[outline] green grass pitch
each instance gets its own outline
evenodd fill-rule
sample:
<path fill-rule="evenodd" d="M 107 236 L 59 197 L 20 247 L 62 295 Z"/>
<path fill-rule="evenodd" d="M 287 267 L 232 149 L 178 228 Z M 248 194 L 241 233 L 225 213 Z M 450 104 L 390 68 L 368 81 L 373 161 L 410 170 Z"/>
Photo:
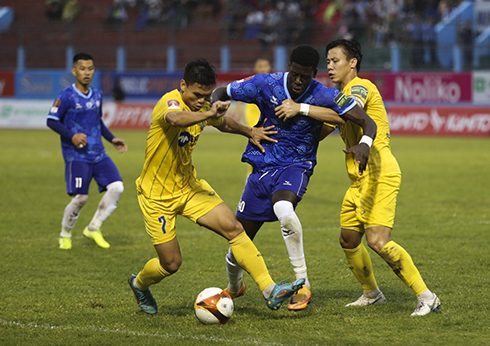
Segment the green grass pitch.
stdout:
<path fill-rule="evenodd" d="M 227 325 L 203 326 L 194 316 L 193 301 L 202 289 L 213 286 L 226 287 L 227 281 L 224 257 L 228 247 L 225 240 L 183 218 L 178 219 L 177 232 L 183 255 L 183 265 L 178 273 L 153 287 L 152 291 L 159 304 L 160 312 L 153 317 L 140 312 L 126 281 L 129 275 L 138 272 L 155 253 L 145 230 L 136 197 L 134 180 L 138 177 L 143 164 L 146 132 L 114 130 L 116 136 L 126 139 L 130 150 L 121 156 L 111 147 L 106 147 L 119 168 L 125 183 L 125 191 L 116 210 L 102 228 L 112 247 L 108 250 L 100 249 L 80 234 L 91 218 L 100 199 L 95 183 L 91 187 L 89 201 L 82 211 L 73 233 L 73 250 L 59 251 L 57 241 L 63 211 L 70 198 L 65 193 L 62 160 L 58 136 L 50 130 L 2 130 L 0 134 L 0 345 L 384 345 L 490 345 L 488 298 L 490 294 L 490 196 L 489 192 L 490 146 L 488 138 L 437 138 L 392 136 L 392 147 L 403 171 L 402 187 L 399 196 L 393 238 L 409 252 L 430 289 L 437 293 L 442 301 L 442 311 L 419 318 L 409 317 L 416 304 L 416 298 L 383 261 L 370 250 L 378 283 L 388 299 L 388 305 L 365 308 L 344 308 L 345 304 L 357 299 L 362 290 L 348 268 L 338 241 L 340 204 L 349 182 L 344 168 L 341 139 L 335 135 L 322 142 L 319 151 L 319 162 L 304 199 L 297 208 L 304 230 L 306 256 L 313 295 L 312 304 L 303 312 L 290 312 L 284 306 L 278 311 L 269 311 L 257 287 L 246 273 L 247 294 L 235 301 L 235 313 Z M 200 138 L 193 158 L 199 176 L 207 180 L 234 211 L 245 182 L 246 166 L 239 160 L 247 139 L 242 137 L 207 130 Z M 276 281 L 294 277 L 277 223 L 265 224 L 255 241 Z"/>

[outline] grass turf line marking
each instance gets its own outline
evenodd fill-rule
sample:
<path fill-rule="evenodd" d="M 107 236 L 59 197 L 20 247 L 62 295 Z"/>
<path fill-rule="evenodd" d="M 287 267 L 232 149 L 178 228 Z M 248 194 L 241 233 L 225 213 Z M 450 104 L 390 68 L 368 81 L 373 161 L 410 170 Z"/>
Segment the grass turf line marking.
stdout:
<path fill-rule="evenodd" d="M 267 346 L 285 346 L 284 344 L 278 343 L 265 343 L 257 340 L 249 339 L 241 339 L 241 340 L 212 337 L 194 336 L 185 336 L 180 333 L 174 334 L 164 333 L 166 334 L 156 333 L 148 333 L 117 329 L 112 329 L 97 327 L 74 327 L 66 326 L 44 325 L 40 325 L 33 323 L 24 324 L 19 322 L 11 321 L 0 319 L 0 325 L 18 327 L 28 329 L 65 330 L 63 331 L 79 331 L 86 332 L 91 331 L 107 333 L 121 334 L 148 337 L 155 337 L 169 339 L 189 339 L 199 341 L 209 341 L 219 343 L 225 342 L 228 344 L 232 343 L 241 344 L 251 344 Z"/>

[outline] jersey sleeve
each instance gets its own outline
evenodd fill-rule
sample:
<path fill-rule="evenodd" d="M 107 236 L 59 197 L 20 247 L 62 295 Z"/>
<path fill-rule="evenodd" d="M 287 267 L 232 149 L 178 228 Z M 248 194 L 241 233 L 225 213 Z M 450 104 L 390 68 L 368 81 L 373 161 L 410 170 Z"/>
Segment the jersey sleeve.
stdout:
<path fill-rule="evenodd" d="M 233 100 L 240 101 L 247 103 L 257 103 L 262 88 L 266 82 L 266 74 L 258 74 L 260 75 L 255 75 L 239 80 L 230 83 L 227 87 L 227 93 Z"/>
<path fill-rule="evenodd" d="M 58 121 L 62 121 L 67 109 L 69 106 L 69 100 L 65 93 L 62 92 L 54 102 L 48 114 L 48 119 L 50 119 Z"/>
<path fill-rule="evenodd" d="M 355 84 L 349 88 L 347 92 L 347 96 L 357 102 L 357 103 L 360 107 L 364 109 L 367 99 L 369 95 L 369 89 L 365 86 L 361 84 Z"/>
<path fill-rule="evenodd" d="M 167 97 L 169 95 L 165 95 L 157 104 L 154 109 L 153 114 L 153 119 L 161 123 L 168 123 L 167 119 L 167 114 L 170 112 L 176 112 L 184 110 L 184 104 L 179 100 L 177 98 Z"/>

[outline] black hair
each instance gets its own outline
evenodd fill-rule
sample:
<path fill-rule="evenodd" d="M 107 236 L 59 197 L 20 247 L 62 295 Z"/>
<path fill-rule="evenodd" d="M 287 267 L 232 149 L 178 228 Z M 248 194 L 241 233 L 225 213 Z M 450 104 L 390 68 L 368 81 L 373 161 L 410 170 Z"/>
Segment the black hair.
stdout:
<path fill-rule="evenodd" d="M 80 60 L 90 60 L 94 61 L 93 57 L 91 55 L 81 52 L 83 53 L 77 53 L 73 58 L 73 64 L 77 63 Z"/>
<path fill-rule="evenodd" d="M 360 43 L 353 39 L 338 39 L 329 43 L 326 47 L 325 56 L 328 57 L 328 52 L 332 49 L 337 47 L 341 47 L 348 60 L 355 58 L 357 59 L 357 63 L 356 68 L 358 73 L 360 70 L 362 59 L 362 49 Z"/>
<path fill-rule="evenodd" d="M 188 63 L 185 68 L 183 78 L 187 85 L 191 85 L 195 83 L 205 86 L 215 85 L 216 83 L 217 76 L 215 67 L 210 64 L 207 59 L 201 58 L 196 60 L 195 60 Z"/>
<path fill-rule="evenodd" d="M 313 69 L 317 69 L 320 58 L 318 51 L 313 47 L 309 45 L 300 45 L 295 47 L 291 53 L 290 58 L 290 63 L 294 63 L 293 62 L 305 67 L 312 67 Z"/>

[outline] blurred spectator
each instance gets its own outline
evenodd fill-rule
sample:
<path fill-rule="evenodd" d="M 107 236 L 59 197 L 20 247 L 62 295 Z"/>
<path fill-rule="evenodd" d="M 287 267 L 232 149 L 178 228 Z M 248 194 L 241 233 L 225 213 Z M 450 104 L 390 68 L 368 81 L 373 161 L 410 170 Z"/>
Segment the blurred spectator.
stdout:
<path fill-rule="evenodd" d="M 458 29 L 458 42 L 462 50 L 463 66 L 466 68 L 471 69 L 473 65 L 473 52 L 474 34 L 471 22 L 467 21 Z"/>
<path fill-rule="evenodd" d="M 245 38 L 248 39 L 253 39 L 257 38 L 264 20 L 264 14 L 262 10 L 256 9 L 257 10 L 250 11 L 247 15 L 245 19 Z"/>
<path fill-rule="evenodd" d="M 57 20 L 61 19 L 63 11 L 64 5 L 63 1 L 61 0 L 46 0 L 45 5 L 46 12 L 45 12 L 47 17 L 52 20 Z"/>
<path fill-rule="evenodd" d="M 112 4 L 110 4 L 106 11 L 106 17 L 105 22 L 109 24 L 120 24 L 124 23 L 127 19 L 128 17 L 127 12 L 125 7 L 125 3 L 121 0 L 114 0 Z"/>
<path fill-rule="evenodd" d="M 431 17 L 426 17 L 426 18 L 422 25 L 422 36 L 424 47 L 424 61 L 427 66 L 433 67 L 437 67 L 438 65 L 436 53 L 436 49 L 437 45 L 434 19 Z"/>
<path fill-rule="evenodd" d="M 123 101 L 125 98 L 125 93 L 123 89 L 121 84 L 120 79 L 117 79 L 115 83 L 114 88 L 112 92 L 112 98 L 116 101 Z"/>
<path fill-rule="evenodd" d="M 74 21 L 78 15 L 80 10 L 79 3 L 78 5 L 78 0 L 69 0 L 66 4 L 63 9 L 62 15 L 62 19 L 65 21 Z"/>
<path fill-rule="evenodd" d="M 264 11 L 264 19 L 260 28 L 260 30 L 257 36 L 261 44 L 263 50 L 269 49 L 271 44 L 277 39 L 278 33 L 278 26 L 280 22 L 280 17 L 278 12 L 275 7 L 271 4 L 267 4 Z"/>

